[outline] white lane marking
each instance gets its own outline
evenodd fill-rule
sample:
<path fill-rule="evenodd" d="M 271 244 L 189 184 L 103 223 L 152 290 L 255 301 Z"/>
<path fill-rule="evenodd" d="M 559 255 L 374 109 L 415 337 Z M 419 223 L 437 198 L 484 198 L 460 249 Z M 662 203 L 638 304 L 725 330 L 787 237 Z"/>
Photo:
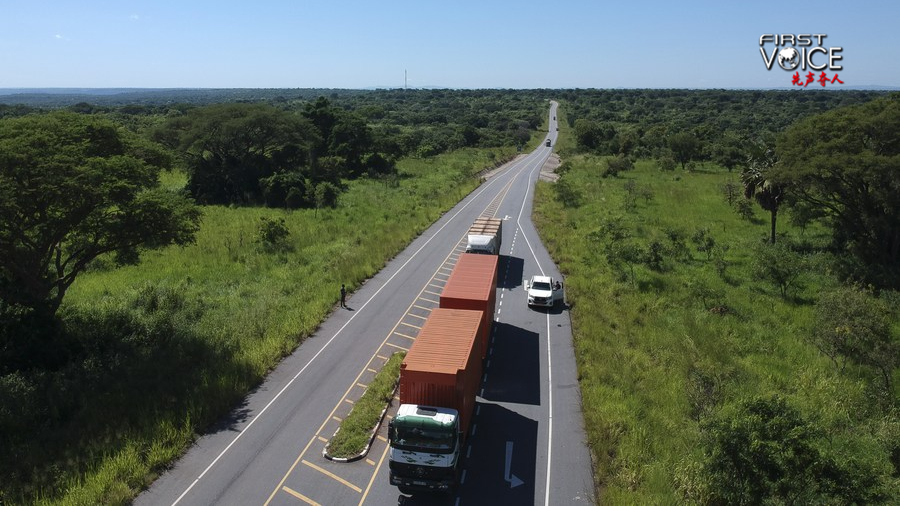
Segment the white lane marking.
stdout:
<path fill-rule="evenodd" d="M 506 450 L 505 469 L 504 480 L 510 484 L 510 488 L 514 488 L 523 484 L 524 482 L 520 479 L 511 473 L 511 468 L 513 448 L 513 441 L 506 441 Z"/>

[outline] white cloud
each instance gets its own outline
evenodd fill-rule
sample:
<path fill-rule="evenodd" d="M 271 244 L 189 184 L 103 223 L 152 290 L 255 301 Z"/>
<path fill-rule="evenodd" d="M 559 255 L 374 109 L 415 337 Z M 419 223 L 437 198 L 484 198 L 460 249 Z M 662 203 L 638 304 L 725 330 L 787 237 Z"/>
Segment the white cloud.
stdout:
<path fill-rule="evenodd" d="M 140 19 L 140 16 L 137 14 L 132 14 L 130 17 L 131 20 L 136 21 Z"/>

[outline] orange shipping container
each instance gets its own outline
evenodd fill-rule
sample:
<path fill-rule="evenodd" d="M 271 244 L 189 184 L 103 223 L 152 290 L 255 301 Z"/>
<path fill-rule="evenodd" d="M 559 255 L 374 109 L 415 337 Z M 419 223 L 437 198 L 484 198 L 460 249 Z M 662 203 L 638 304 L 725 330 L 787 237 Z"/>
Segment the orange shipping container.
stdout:
<path fill-rule="evenodd" d="M 488 349 L 491 329 L 495 313 L 496 291 L 498 263 L 498 256 L 492 255 L 462 254 L 447 281 L 440 297 L 440 308 L 477 310 L 483 312 L 482 328 L 479 338 L 480 357 L 485 359 Z"/>
<path fill-rule="evenodd" d="M 413 404 L 457 409 L 460 414 L 460 427 L 463 434 L 467 434 L 482 374 L 482 360 L 476 344 L 483 321 L 481 311 L 447 309 L 438 308 L 433 310 L 401 364 L 399 392 L 401 404 Z"/>

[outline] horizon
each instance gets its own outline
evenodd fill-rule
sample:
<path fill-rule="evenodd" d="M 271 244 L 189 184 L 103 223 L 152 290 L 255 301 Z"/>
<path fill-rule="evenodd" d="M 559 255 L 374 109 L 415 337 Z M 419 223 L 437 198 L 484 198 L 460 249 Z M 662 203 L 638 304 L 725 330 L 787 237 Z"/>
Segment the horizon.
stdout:
<path fill-rule="evenodd" d="M 586 0 L 574 0 L 551 7 L 538 1 L 481 3 L 464 0 L 450 9 L 439 5 L 373 4 L 344 0 L 326 5 L 274 0 L 257 6 L 205 0 L 185 4 L 166 0 L 155 2 L 137 0 L 127 5 L 71 5 L 61 2 L 14 4 L 6 9 L 14 23 L 0 35 L 1 89 L 402 89 L 791 89 L 794 70 L 782 70 L 775 61 L 776 44 L 761 45 L 762 34 L 826 34 L 820 42 L 824 49 L 836 48 L 838 72 L 825 67 L 826 80 L 809 81 L 808 88 L 900 87 L 900 69 L 890 64 L 900 59 L 900 38 L 892 25 L 900 15 L 900 5 L 878 1 L 852 11 L 834 1 L 816 3 L 816 8 L 787 20 L 755 5 L 726 5 L 698 0 L 677 4 L 653 1 L 624 5 L 602 5 Z M 828 55 L 822 53 L 810 65 L 823 65 Z M 806 69 L 797 71 L 804 83 Z"/>

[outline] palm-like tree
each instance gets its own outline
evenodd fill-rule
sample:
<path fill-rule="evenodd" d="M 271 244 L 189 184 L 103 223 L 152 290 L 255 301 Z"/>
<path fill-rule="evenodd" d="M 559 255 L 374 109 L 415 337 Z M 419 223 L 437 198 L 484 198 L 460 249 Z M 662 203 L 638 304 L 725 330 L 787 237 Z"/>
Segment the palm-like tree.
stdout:
<path fill-rule="evenodd" d="M 784 187 L 776 183 L 770 177 L 770 171 L 777 161 L 777 156 L 774 149 L 759 145 L 749 154 L 747 167 L 741 172 L 741 181 L 744 187 L 745 198 L 754 198 L 763 209 L 770 212 L 771 218 L 771 232 L 770 241 L 773 245 L 776 240 L 776 224 L 778 209 L 786 194 Z"/>

